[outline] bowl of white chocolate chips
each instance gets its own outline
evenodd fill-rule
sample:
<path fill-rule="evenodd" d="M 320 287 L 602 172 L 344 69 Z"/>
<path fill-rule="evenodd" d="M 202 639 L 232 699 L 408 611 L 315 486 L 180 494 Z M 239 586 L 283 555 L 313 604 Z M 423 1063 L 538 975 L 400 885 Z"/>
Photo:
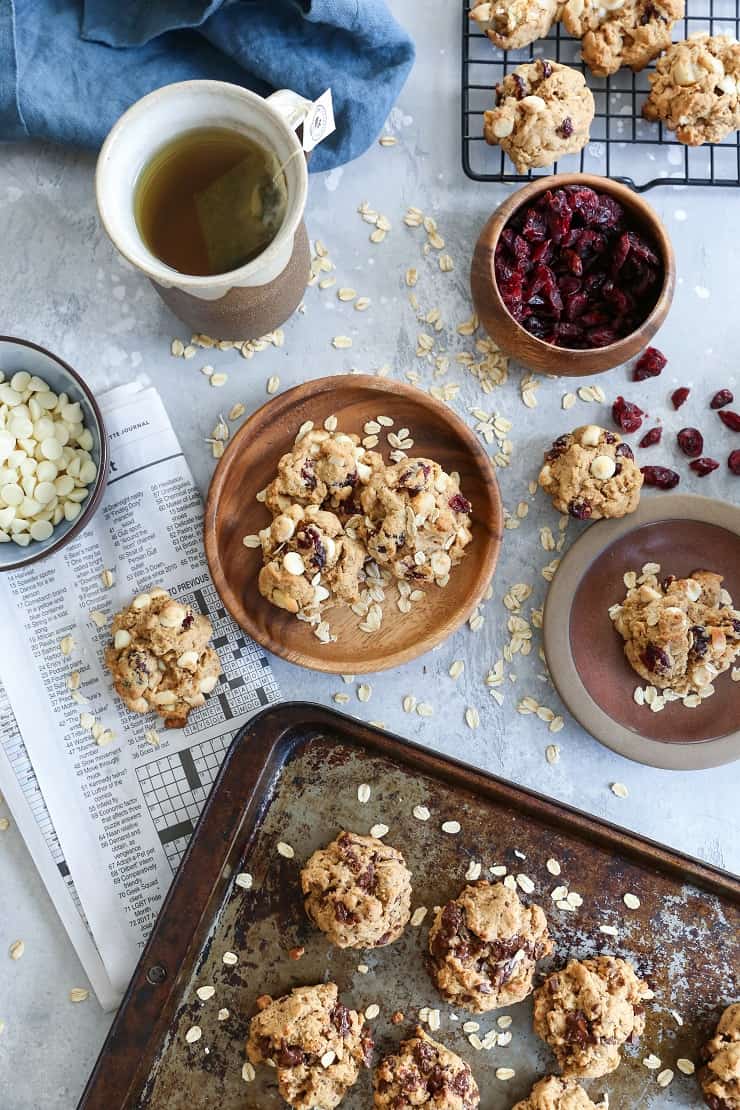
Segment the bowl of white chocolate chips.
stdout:
<path fill-rule="evenodd" d="M 52 554 L 79 533 L 90 520 L 102 497 L 108 470 L 108 448 L 101 413 L 89 388 L 68 364 L 40 346 L 18 338 L 0 337 L 0 570 L 14 570 Z"/>

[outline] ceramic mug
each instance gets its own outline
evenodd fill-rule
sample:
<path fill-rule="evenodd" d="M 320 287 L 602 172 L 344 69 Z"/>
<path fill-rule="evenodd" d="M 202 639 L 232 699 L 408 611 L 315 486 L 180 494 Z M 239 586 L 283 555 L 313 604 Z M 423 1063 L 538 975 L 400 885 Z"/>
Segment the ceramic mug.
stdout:
<path fill-rule="evenodd" d="M 253 339 L 283 324 L 301 302 L 310 273 L 310 251 L 303 219 L 308 183 L 306 160 L 295 130 L 311 103 L 289 90 L 281 90 L 266 99 L 237 85 L 211 80 L 192 80 L 164 86 L 141 98 L 119 118 L 104 141 L 97 163 L 95 181 L 97 205 L 104 228 L 119 252 L 134 266 L 149 277 L 167 306 L 195 332 L 205 333 L 219 339 Z M 282 226 L 271 243 L 257 258 L 228 273 L 211 276 L 191 276 L 180 273 L 156 258 L 142 239 L 135 220 L 134 199 L 138 175 L 164 145 L 186 131 L 213 125 L 244 133 L 271 150 L 285 169 L 288 203 Z"/>

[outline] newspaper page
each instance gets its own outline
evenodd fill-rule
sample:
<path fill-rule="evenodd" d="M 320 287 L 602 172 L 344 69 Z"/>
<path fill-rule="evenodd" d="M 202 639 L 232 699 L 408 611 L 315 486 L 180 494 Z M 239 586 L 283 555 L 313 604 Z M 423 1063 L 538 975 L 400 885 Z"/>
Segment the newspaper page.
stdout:
<path fill-rule="evenodd" d="M 234 732 L 257 710 L 277 699 L 278 690 L 265 655 L 230 619 L 211 583 L 202 548 L 202 501 L 161 401 L 155 389 L 132 385 L 111 391 L 101 401 L 111 448 L 111 473 L 102 506 L 82 535 L 49 560 L 5 575 L 0 582 L 0 613 L 7 649 L 0 654 L 0 676 L 9 705 L 0 723 L 0 788 L 9 797 L 24 797 L 21 826 L 28 826 L 30 812 L 36 825 L 36 855 L 52 861 L 61 875 L 71 879 L 63 906 L 50 890 L 64 920 L 77 907 L 77 941 L 89 931 L 111 987 L 108 1005 L 123 993 Z M 137 593 L 154 584 L 165 586 L 174 596 L 210 617 L 223 674 L 218 686 L 181 731 L 158 728 L 156 718 L 130 713 L 115 694 L 103 662 L 110 618 Z M 91 718 L 113 737 L 101 746 L 90 732 Z M 104 567 L 113 571 L 114 586 L 106 588 L 100 576 Z M 67 683 L 73 670 L 80 674 L 79 690 L 71 692 Z M 59 645 L 68 636 L 73 647 L 65 655 Z"/>

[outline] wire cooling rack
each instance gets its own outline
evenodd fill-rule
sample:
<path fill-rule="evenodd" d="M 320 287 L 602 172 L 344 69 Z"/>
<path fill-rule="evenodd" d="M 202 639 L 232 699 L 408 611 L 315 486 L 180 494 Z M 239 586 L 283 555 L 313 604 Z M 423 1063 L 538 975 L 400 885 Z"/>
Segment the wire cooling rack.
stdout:
<path fill-rule="evenodd" d="M 607 79 L 594 78 L 580 60 L 580 42 L 567 34 L 561 24 L 556 22 L 549 35 L 526 48 L 505 52 L 495 47 L 468 16 L 475 0 L 462 0 L 462 155 L 464 172 L 473 180 L 495 182 L 526 182 L 534 177 L 559 172 L 587 172 L 612 177 L 641 192 L 659 185 L 740 186 L 740 131 L 729 136 L 723 143 L 691 148 L 679 142 L 663 125 L 643 120 L 641 110 L 649 90 L 648 74 L 654 65 L 637 74 L 625 67 Z M 580 154 L 570 155 L 551 166 L 520 175 L 500 148 L 488 145 L 483 138 L 483 112 L 494 104 L 494 86 L 520 64 L 542 56 L 580 69 L 594 94 L 596 109 L 590 140 Z M 701 31 L 738 37 L 740 29 L 740 0 L 686 0 L 691 13 L 674 25 L 674 41 Z"/>

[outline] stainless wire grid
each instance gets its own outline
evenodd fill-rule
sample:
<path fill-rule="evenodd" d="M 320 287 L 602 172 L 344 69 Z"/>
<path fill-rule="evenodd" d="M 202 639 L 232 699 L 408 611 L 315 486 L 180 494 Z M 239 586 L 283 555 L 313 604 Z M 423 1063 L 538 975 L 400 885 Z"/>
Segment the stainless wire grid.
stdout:
<path fill-rule="evenodd" d="M 522 183 L 552 173 L 587 172 L 611 177 L 641 192 L 659 185 L 740 186 L 740 131 L 729 136 L 721 143 L 692 148 L 680 143 L 662 124 L 651 123 L 643 119 L 640 111 L 649 91 L 648 73 L 654 68 L 653 64 L 637 75 L 625 68 L 606 79 L 594 77 L 580 59 L 580 42 L 567 34 L 559 22 L 554 25 L 549 35 L 522 49 L 506 52 L 496 48 L 468 17 L 475 0 L 462 0 L 462 162 L 466 176 L 478 181 Z M 483 137 L 483 112 L 494 105 L 494 87 L 511 70 L 541 56 L 582 70 L 595 98 L 596 112 L 588 145 L 578 154 L 569 156 L 550 166 L 520 175 L 500 148 L 487 145 Z M 700 31 L 738 37 L 740 29 L 740 0 L 687 0 L 687 15 L 674 26 L 673 39 L 678 40 Z"/>

